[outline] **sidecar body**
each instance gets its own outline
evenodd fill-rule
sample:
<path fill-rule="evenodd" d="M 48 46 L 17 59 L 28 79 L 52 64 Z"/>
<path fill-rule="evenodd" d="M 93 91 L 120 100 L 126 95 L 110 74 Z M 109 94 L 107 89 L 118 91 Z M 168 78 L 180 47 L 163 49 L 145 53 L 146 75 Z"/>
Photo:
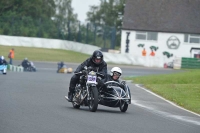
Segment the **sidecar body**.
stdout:
<path fill-rule="evenodd" d="M 118 85 L 107 85 L 106 89 L 103 90 L 105 91 L 100 92 L 100 99 L 99 104 L 110 107 L 120 107 L 122 103 L 130 104 L 131 99 L 130 94 L 130 92 L 129 91 L 125 92 L 123 88 L 122 88 Z"/>

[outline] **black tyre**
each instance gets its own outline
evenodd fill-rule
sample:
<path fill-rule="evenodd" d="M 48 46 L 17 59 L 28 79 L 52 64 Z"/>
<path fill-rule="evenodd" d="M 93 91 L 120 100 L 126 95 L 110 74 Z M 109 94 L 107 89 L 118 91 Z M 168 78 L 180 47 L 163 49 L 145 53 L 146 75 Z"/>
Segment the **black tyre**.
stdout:
<path fill-rule="evenodd" d="M 91 87 L 90 90 L 90 96 L 88 101 L 89 109 L 91 112 L 95 112 L 97 110 L 98 106 L 98 92 L 97 87 Z"/>
<path fill-rule="evenodd" d="M 80 107 L 80 105 L 75 104 L 77 103 L 72 102 L 72 104 L 74 108 L 79 109 Z"/>
<path fill-rule="evenodd" d="M 30 66 L 30 72 L 33 72 L 34 71 L 32 66 L 31 68 Z"/>
<path fill-rule="evenodd" d="M 80 107 L 80 105 L 75 102 L 74 99 L 76 99 L 74 94 L 73 97 L 72 104 L 74 108 L 79 109 Z"/>
<path fill-rule="evenodd" d="M 8 73 L 3 73 L 3 75 L 6 75 Z"/>
<path fill-rule="evenodd" d="M 121 111 L 122 112 L 126 112 L 128 108 L 128 104 L 125 102 L 121 100 L 120 103 L 120 107 L 119 107 Z"/>

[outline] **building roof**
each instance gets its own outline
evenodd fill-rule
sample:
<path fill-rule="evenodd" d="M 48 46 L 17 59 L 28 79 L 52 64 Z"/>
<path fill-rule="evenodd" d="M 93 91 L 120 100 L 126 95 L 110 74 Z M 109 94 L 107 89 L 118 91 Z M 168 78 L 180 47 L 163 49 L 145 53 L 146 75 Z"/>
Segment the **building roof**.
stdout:
<path fill-rule="evenodd" d="M 126 0 L 126 5 L 124 11 L 124 15 L 122 29 L 127 30 L 149 31 L 164 32 L 186 33 L 190 33 L 199 34 L 200 32 L 200 0 Z"/>

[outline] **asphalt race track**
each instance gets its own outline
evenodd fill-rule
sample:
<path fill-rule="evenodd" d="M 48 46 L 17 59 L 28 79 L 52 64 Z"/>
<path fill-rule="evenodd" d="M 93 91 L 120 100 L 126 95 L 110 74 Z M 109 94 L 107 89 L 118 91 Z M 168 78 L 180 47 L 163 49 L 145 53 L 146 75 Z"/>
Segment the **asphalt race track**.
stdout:
<path fill-rule="evenodd" d="M 79 109 L 74 109 L 71 104 L 65 100 L 64 96 L 67 95 L 69 82 L 72 74 L 56 74 L 57 64 L 52 62 L 48 63 L 34 62 L 38 72 L 9 72 L 5 75 L 0 74 L 0 133 L 104 133 L 179 133 L 200 133 L 200 116 L 181 109 L 161 99 L 141 88 L 136 86 L 132 83 L 128 82 L 129 87 L 131 88 L 132 98 L 132 103 L 129 107 L 126 113 L 121 113 L 119 108 L 111 108 L 99 105 L 97 112 L 90 112 L 88 107 L 82 107 Z M 178 70 L 155 68 L 151 68 L 127 66 L 120 66 L 123 71 L 123 76 L 135 76 L 168 73 L 179 72 Z M 69 63 L 68 66 L 75 69 L 78 65 Z M 109 65 L 107 70 L 110 70 L 113 65 Z"/>

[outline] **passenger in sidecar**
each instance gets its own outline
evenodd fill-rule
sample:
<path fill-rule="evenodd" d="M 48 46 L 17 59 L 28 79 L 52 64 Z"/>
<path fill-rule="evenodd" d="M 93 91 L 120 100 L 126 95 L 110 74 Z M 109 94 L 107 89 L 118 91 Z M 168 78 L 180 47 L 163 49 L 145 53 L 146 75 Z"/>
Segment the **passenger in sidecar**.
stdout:
<path fill-rule="evenodd" d="M 98 79 L 99 81 L 99 87 L 103 88 L 101 87 L 105 88 L 105 83 L 109 81 L 114 81 L 120 83 L 122 82 L 121 86 L 124 88 L 124 82 L 125 84 L 124 80 L 123 83 L 120 79 L 121 73 L 122 75 L 122 70 L 118 67 L 113 67 L 110 72 L 110 74 L 105 75 L 104 79 L 100 80 L 102 79 Z"/>
<path fill-rule="evenodd" d="M 125 81 L 121 80 L 120 77 L 122 74 L 122 70 L 118 67 L 113 67 L 111 70 L 110 74 L 107 74 L 104 79 L 101 80 L 97 83 L 99 83 L 98 87 L 100 91 L 100 93 L 103 92 L 109 91 L 109 86 L 114 85 L 114 86 L 118 86 L 122 88 L 130 98 L 129 105 L 131 102 L 131 95 L 130 90 L 128 86 Z"/>

